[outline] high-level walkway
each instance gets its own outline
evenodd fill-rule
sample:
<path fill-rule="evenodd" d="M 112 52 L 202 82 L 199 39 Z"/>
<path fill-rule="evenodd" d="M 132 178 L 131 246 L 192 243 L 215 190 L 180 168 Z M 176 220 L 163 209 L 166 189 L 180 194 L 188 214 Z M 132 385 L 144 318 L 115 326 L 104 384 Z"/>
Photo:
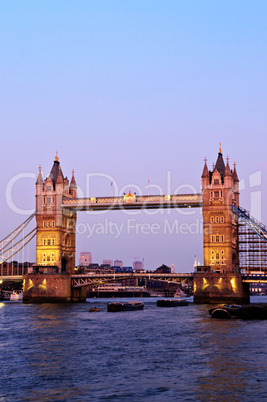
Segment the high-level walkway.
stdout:
<path fill-rule="evenodd" d="M 60 207 L 65 208 L 74 209 L 78 211 L 83 211 L 87 210 L 92 211 L 102 210 L 141 209 L 175 208 L 181 208 L 202 207 L 202 195 L 198 193 L 198 194 L 165 195 L 155 195 L 139 196 L 130 193 L 124 196 L 106 197 L 94 197 L 70 199 L 63 199 L 63 203 Z"/>

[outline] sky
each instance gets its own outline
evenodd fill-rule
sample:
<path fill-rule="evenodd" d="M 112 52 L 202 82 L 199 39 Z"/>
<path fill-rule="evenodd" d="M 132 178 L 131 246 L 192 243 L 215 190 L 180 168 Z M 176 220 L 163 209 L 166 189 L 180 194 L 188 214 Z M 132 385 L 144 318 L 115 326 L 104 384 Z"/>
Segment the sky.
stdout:
<path fill-rule="evenodd" d="M 221 141 L 224 159 L 229 156 L 231 169 L 236 161 L 238 175 L 241 182 L 240 205 L 252 212 L 257 219 L 267 224 L 267 160 L 266 156 L 267 134 L 267 5 L 266 1 L 156 0 L 95 0 L 19 1 L 0 1 L 0 131 L 1 135 L 0 182 L 0 239 L 4 238 L 25 220 L 35 209 L 35 182 L 40 164 L 44 178 L 50 173 L 57 150 L 64 175 L 70 179 L 73 168 L 80 196 L 102 196 L 131 191 L 144 194 L 200 192 L 204 158 L 207 157 L 209 170 L 216 161 Z M 163 264 L 175 264 L 175 272 L 192 272 L 195 258 L 203 264 L 201 208 L 189 211 L 145 211 L 130 215 L 120 211 L 98 214 L 78 212 L 76 252 L 91 251 L 94 262 L 101 263 L 103 259 L 121 259 L 127 267 L 136 259 L 144 260 L 145 269 L 154 269 Z M 28 251 L 30 260 L 35 262 L 35 244 L 33 240 Z"/>

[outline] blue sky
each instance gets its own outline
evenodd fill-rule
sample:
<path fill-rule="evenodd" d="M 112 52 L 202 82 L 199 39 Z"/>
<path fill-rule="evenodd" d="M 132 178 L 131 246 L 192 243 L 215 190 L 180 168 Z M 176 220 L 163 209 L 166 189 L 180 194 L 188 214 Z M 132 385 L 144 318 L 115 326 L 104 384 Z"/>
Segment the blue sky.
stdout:
<path fill-rule="evenodd" d="M 121 192 L 138 185 L 143 193 L 147 193 L 147 183 L 154 184 L 167 193 L 169 188 L 173 193 L 178 187 L 185 192 L 199 191 L 204 157 L 208 158 L 209 169 L 216 160 L 220 141 L 224 157 L 229 155 L 231 167 L 236 161 L 238 174 L 244 188 L 240 195 L 240 205 L 250 210 L 253 198 L 255 215 L 267 224 L 266 200 L 267 162 L 266 158 L 267 96 L 267 3 L 263 1 L 131 1 L 16 1 L 0 2 L 0 87 L 1 177 L 0 181 L 1 215 L 0 238 L 4 237 L 26 218 L 14 210 L 7 198 L 8 185 L 16 175 L 23 175 L 12 187 L 12 198 L 14 205 L 23 210 L 33 210 L 35 201 L 35 179 L 26 176 L 37 174 L 39 163 L 45 176 L 49 173 L 57 150 L 64 174 L 70 178 L 73 167 L 81 196 L 87 192 L 87 174 L 97 174 L 90 182 L 90 196 L 112 195 L 111 181 L 102 175 L 111 176 Z M 134 256 L 143 258 L 147 269 L 152 269 L 164 263 L 168 265 L 174 262 L 177 272 L 191 272 L 195 254 L 202 263 L 202 234 L 163 233 L 167 226 L 175 222 L 192 232 L 191 223 L 200 228 L 201 210 L 196 210 L 192 216 L 186 216 L 176 211 L 160 213 L 150 216 L 145 213 L 132 217 L 116 212 L 101 216 L 79 213 L 78 224 L 80 229 L 87 228 L 84 234 L 77 234 L 77 253 L 90 250 L 96 263 L 105 258 L 122 259 L 126 265 L 131 265 Z M 105 226 L 107 221 L 114 225 L 123 225 L 121 233 L 117 238 L 110 232 L 96 234 L 93 229 L 97 224 Z M 137 224 L 160 225 L 159 234 L 137 234 Z M 134 229 L 128 231 L 129 219 L 134 219 Z M 31 260 L 35 260 L 34 245 L 30 248 Z M 258 180 L 250 178 L 255 173 Z"/>

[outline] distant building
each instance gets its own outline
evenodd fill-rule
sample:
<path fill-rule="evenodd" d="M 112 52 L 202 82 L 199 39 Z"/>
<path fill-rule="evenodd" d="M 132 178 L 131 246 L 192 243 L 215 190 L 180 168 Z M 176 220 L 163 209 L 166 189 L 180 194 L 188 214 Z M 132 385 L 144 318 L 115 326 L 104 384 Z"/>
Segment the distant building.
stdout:
<path fill-rule="evenodd" d="M 113 265 L 113 260 L 109 259 L 103 259 L 103 264 L 106 265 L 108 264 L 109 265 L 112 267 Z"/>
<path fill-rule="evenodd" d="M 167 266 L 164 264 L 163 264 L 154 271 L 157 273 L 171 273 L 171 268 Z"/>
<path fill-rule="evenodd" d="M 91 252 L 80 252 L 79 261 L 79 265 L 82 266 L 89 266 L 87 265 L 92 264 L 92 256 Z"/>
<path fill-rule="evenodd" d="M 171 269 L 171 273 L 175 273 L 175 265 L 172 263 L 170 267 Z"/>
<path fill-rule="evenodd" d="M 14 262 L 3 262 L 1 265 L 1 274 L 4 276 L 23 275 L 27 275 L 28 273 L 32 273 L 32 268 L 34 265 L 34 263 L 28 262 L 24 262 L 20 263 L 16 261 L 12 261 Z"/>
<path fill-rule="evenodd" d="M 137 261 L 137 260 L 133 262 L 133 270 L 135 271 L 139 271 L 144 269 L 143 262 L 141 261 Z"/>
<path fill-rule="evenodd" d="M 91 274 L 104 274 L 108 273 L 110 274 L 115 272 L 114 268 L 109 265 L 110 264 L 101 264 L 100 267 L 98 263 L 93 263 L 91 264 L 85 268 L 80 267 L 80 271 L 83 271 L 80 273 Z"/>
<path fill-rule="evenodd" d="M 123 261 L 121 260 L 115 260 L 114 263 L 114 267 L 118 267 L 123 268 Z"/>

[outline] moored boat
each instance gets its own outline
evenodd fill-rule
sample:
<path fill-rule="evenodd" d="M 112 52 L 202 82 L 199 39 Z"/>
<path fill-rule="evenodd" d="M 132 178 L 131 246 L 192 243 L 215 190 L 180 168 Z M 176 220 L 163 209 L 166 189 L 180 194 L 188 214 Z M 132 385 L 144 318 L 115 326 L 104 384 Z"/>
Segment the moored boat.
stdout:
<path fill-rule="evenodd" d="M 122 284 L 118 283 L 107 283 L 92 289 L 88 291 L 87 292 L 87 298 L 117 298 L 132 297 L 130 298 L 137 297 L 149 297 L 150 295 L 148 290 L 143 286 L 123 286 Z"/>
<path fill-rule="evenodd" d="M 179 298 L 188 296 L 182 291 L 184 290 L 178 289 L 177 289 L 174 295 L 175 298 Z"/>
<path fill-rule="evenodd" d="M 188 306 L 189 302 L 187 300 L 183 299 L 164 299 L 160 300 L 157 300 L 157 306 L 160 307 L 173 307 L 184 306 Z"/>
<path fill-rule="evenodd" d="M 136 301 L 132 301 L 130 302 L 112 302 L 108 303 L 107 307 L 107 311 L 110 312 L 128 311 L 143 310 L 144 306 L 144 303 Z"/>
<path fill-rule="evenodd" d="M 23 294 L 22 290 L 14 290 L 10 295 L 10 301 L 19 301 L 23 299 Z"/>
<path fill-rule="evenodd" d="M 209 314 L 210 314 L 212 318 L 228 319 L 233 318 L 238 318 L 250 320 L 257 319 L 264 320 L 262 319 L 267 319 L 267 304 L 251 304 L 249 305 L 220 305 L 209 310 Z"/>

